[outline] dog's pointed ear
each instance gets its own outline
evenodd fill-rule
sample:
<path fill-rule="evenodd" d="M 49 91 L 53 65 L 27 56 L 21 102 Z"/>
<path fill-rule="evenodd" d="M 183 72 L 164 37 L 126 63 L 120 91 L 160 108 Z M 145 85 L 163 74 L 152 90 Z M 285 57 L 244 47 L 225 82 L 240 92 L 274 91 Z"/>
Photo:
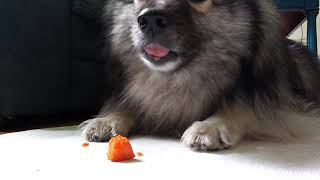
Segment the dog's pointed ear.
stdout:
<path fill-rule="evenodd" d="M 213 4 L 212 0 L 188 0 L 192 8 L 201 13 L 204 13 L 208 11 L 213 5 Z"/>

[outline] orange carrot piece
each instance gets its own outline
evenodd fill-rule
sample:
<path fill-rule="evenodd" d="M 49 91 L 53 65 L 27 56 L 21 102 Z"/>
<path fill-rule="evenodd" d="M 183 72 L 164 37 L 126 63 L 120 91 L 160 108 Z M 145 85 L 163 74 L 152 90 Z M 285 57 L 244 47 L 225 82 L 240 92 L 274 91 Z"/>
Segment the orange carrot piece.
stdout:
<path fill-rule="evenodd" d="M 108 152 L 108 159 L 112 161 L 113 162 L 117 162 L 131 160 L 135 157 L 135 154 L 134 154 L 130 143 L 128 139 L 127 138 L 120 135 L 119 135 L 110 139 L 109 143 Z"/>
<path fill-rule="evenodd" d="M 83 143 L 82 146 L 83 147 L 85 148 L 89 146 L 89 143 Z"/>

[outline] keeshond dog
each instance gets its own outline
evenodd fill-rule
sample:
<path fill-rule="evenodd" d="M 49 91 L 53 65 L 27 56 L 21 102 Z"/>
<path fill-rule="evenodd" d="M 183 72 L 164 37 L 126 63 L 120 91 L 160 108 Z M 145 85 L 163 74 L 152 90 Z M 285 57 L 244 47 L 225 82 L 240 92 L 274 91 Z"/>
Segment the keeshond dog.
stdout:
<path fill-rule="evenodd" d="M 83 135 L 87 140 L 96 142 L 107 141 L 113 136 L 119 134 L 127 136 L 134 134 L 149 134 L 181 137 L 181 142 L 192 149 L 205 151 L 218 150 L 232 147 L 245 137 L 252 137 L 261 139 L 270 138 L 284 140 L 293 136 L 287 116 L 291 113 L 307 114 L 316 113 L 319 107 L 320 77 L 319 63 L 316 55 L 312 54 L 305 46 L 289 40 L 282 36 L 280 32 L 280 17 L 272 0 L 108 0 L 105 10 L 104 22 L 111 24 L 111 31 L 106 33 L 111 42 L 113 60 L 119 64 L 120 70 L 119 87 L 115 95 L 102 110 L 98 117 L 87 121 L 83 123 Z"/>

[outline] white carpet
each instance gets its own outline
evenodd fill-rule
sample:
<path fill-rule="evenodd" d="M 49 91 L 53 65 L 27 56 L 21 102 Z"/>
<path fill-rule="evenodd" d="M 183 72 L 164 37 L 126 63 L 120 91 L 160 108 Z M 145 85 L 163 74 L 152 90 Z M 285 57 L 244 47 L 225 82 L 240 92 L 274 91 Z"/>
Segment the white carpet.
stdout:
<path fill-rule="evenodd" d="M 202 178 L 209 179 L 263 179 L 288 179 L 292 180 L 297 179 L 306 180 L 315 179 L 320 180 L 320 132 L 306 138 L 290 144 L 283 144 L 260 142 L 242 142 L 236 149 L 219 152 L 207 153 L 200 153 L 191 151 L 183 146 L 178 140 L 168 139 L 163 139 L 152 137 L 139 137 L 131 139 L 132 145 L 135 152 L 143 152 L 144 156 L 138 158 L 134 161 L 127 163 L 115 163 L 108 161 L 106 157 L 107 147 L 107 143 L 91 143 L 89 147 L 85 148 L 81 146 L 83 142 L 79 134 L 79 131 L 73 127 L 63 127 L 65 128 L 44 129 L 1 135 L 0 138 L 0 179 L 5 180 L 18 179 L 16 180 L 29 179 L 53 180 L 68 179 L 72 180 L 85 179 L 113 180 L 120 179 L 147 180 L 156 179 L 198 179 Z"/>

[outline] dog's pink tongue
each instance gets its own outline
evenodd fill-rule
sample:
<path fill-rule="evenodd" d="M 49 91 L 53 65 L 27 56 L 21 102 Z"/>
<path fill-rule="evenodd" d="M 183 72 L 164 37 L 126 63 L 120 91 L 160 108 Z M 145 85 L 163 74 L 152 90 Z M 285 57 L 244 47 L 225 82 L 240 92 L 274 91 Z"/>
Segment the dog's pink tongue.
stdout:
<path fill-rule="evenodd" d="M 169 54 L 170 50 L 158 44 L 151 44 L 147 46 L 143 49 L 145 50 L 147 54 L 152 55 L 152 56 L 161 58 L 167 56 Z"/>

